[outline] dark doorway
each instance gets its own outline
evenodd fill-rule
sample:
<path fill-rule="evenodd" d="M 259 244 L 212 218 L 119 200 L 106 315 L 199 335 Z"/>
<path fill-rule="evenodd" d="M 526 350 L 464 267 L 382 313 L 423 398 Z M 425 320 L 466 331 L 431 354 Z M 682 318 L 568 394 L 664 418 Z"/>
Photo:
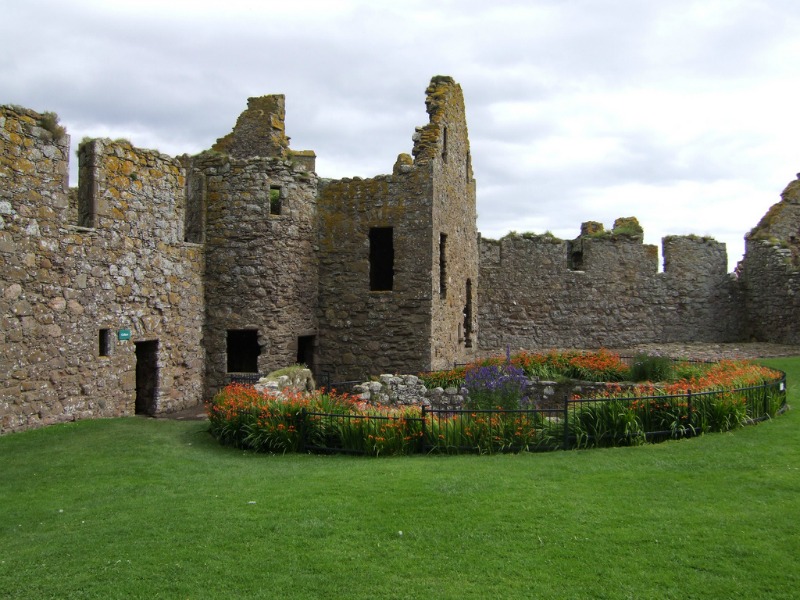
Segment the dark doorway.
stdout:
<path fill-rule="evenodd" d="M 314 373 L 314 346 L 315 336 L 299 336 L 297 346 L 297 358 L 296 362 L 299 364 L 304 364 Z"/>
<path fill-rule="evenodd" d="M 254 329 L 252 330 L 227 330 L 227 373 L 258 373 L 258 358 L 260 354 L 260 347 L 258 341 L 258 331 Z"/>
<path fill-rule="evenodd" d="M 158 366 L 157 362 L 158 346 L 158 340 L 135 342 L 136 360 L 136 385 L 135 414 L 154 415 L 157 406 L 156 397 L 158 386 Z"/>

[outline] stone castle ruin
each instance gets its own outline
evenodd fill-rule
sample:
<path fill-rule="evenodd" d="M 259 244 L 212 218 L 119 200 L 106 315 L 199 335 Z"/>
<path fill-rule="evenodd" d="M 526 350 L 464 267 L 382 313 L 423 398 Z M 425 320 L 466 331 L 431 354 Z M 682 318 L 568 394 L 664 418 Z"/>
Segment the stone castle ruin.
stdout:
<path fill-rule="evenodd" d="M 548 235 L 510 235 L 500 240 L 481 239 L 476 226 L 476 198 L 462 90 L 451 78 L 437 76 L 425 91 L 429 123 L 414 132 L 412 154 L 399 154 L 390 174 L 367 179 L 322 180 L 315 172 L 315 153 L 291 149 L 284 128 L 284 96 L 253 97 L 230 133 L 201 155 L 172 157 L 119 140 L 87 139 L 78 147 L 79 177 L 77 188 L 68 188 L 69 138 L 52 115 L 14 106 L 0 108 L 0 433 L 80 418 L 167 413 L 198 405 L 229 381 L 231 374 L 262 373 L 303 361 L 323 383 L 357 379 L 384 372 L 416 372 L 447 367 L 507 348 L 616 347 L 655 342 L 728 342 L 753 340 L 800 344 L 800 181 L 791 182 L 776 205 L 746 237 L 746 255 L 735 274 L 727 274 L 725 244 L 694 236 L 672 236 L 663 240 L 664 271 L 658 272 L 656 247 L 644 244 L 636 219 L 622 219 L 608 232 L 598 223 L 585 223 L 577 240 L 563 241 Z"/>

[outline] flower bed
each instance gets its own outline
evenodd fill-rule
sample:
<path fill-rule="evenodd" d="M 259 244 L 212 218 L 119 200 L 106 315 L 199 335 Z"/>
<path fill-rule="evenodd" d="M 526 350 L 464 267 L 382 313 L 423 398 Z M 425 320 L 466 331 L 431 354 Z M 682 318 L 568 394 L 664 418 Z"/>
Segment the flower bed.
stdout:
<path fill-rule="evenodd" d="M 508 356 L 464 368 L 464 384 L 470 392 L 468 403 L 459 410 L 414 405 L 393 407 L 368 404 L 352 396 L 335 392 L 289 393 L 278 395 L 235 384 L 225 388 L 208 405 L 210 432 L 223 444 L 265 452 L 327 451 L 379 455 L 425 452 L 495 452 L 636 444 L 651 440 L 685 437 L 713 431 L 724 431 L 775 415 L 785 405 L 785 381 L 782 373 L 750 362 L 726 361 L 705 365 L 677 364 L 674 371 L 682 376 L 669 382 L 628 384 L 609 382 L 594 387 L 591 397 L 574 395 L 550 406 L 531 407 L 522 403 L 526 391 L 523 380 L 530 365 L 565 364 L 568 368 L 621 373 L 619 357 L 607 353 L 597 356 L 552 353 L 543 360 L 527 353 L 523 360 Z"/>

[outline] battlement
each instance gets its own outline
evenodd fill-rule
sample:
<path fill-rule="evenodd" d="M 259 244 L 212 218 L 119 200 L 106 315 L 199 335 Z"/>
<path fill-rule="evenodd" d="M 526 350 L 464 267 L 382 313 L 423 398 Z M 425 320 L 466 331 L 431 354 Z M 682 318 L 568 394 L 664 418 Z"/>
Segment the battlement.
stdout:
<path fill-rule="evenodd" d="M 589 222 L 581 224 L 581 234 L 573 240 L 562 240 L 550 234 L 512 233 L 498 240 L 481 238 L 481 263 L 488 268 L 514 268 L 521 265 L 537 273 L 583 273 L 590 276 L 614 277 L 649 277 L 658 275 L 658 250 L 656 246 L 643 243 L 643 232 L 634 217 L 616 220 L 614 229 L 605 230 L 601 223 Z M 675 279 L 700 277 L 704 275 L 715 279 L 726 274 L 727 256 L 725 244 L 707 237 L 686 235 L 682 236 L 667 236 L 661 241 L 664 260 L 664 274 Z"/>

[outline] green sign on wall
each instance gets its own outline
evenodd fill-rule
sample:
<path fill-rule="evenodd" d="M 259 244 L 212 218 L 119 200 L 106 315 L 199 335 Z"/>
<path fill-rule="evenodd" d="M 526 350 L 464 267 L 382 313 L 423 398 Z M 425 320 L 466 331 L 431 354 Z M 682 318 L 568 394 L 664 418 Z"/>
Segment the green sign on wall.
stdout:
<path fill-rule="evenodd" d="M 118 340 L 123 341 L 132 339 L 131 338 L 131 331 L 128 329 L 120 329 L 122 330 L 118 330 Z"/>

